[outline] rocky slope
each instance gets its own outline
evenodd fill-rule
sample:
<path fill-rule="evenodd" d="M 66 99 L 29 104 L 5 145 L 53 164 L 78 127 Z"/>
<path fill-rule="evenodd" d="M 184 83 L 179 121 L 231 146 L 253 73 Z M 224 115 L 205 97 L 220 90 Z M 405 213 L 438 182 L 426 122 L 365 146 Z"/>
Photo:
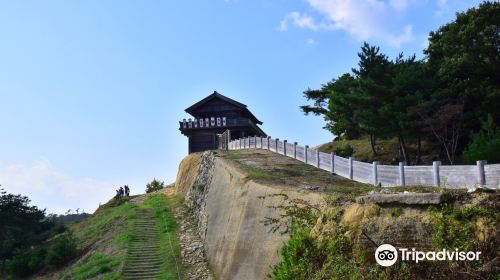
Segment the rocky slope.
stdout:
<path fill-rule="evenodd" d="M 471 216 L 466 225 L 473 224 L 470 228 L 471 244 L 476 244 L 476 238 L 482 238 L 484 244 L 497 244 L 499 231 L 494 231 L 498 222 L 498 193 L 467 194 L 460 191 L 450 192 L 432 188 L 418 187 L 383 189 L 356 183 L 305 165 L 300 162 L 261 150 L 248 150 L 235 152 L 208 152 L 187 156 L 180 165 L 174 192 L 185 197 L 185 201 L 195 218 L 196 228 L 212 271 L 217 279 L 264 279 L 272 273 L 273 266 L 281 261 L 280 250 L 290 237 L 287 227 L 305 209 L 313 211 L 318 219 L 310 227 L 310 238 L 321 240 L 331 236 L 340 227 L 351 243 L 349 254 L 359 260 L 358 270 L 369 269 L 376 271 L 380 269 L 374 262 L 374 250 L 379 244 L 388 243 L 398 247 L 415 247 L 422 250 L 437 248 L 436 236 L 451 234 L 438 228 L 447 218 L 440 219 L 438 215 L 448 215 L 445 205 L 459 209 L 477 207 L 486 209 L 477 213 L 490 212 L 485 216 Z M 381 198 L 387 193 L 401 193 L 395 196 L 391 194 L 389 199 L 377 201 L 365 196 L 364 200 L 356 197 L 375 192 Z M 435 193 L 440 196 L 425 195 L 408 199 L 409 194 L 401 195 L 405 191 Z M 496 252 L 485 248 L 486 259 L 482 263 L 489 261 Z M 381 275 L 386 272 L 376 272 Z"/>

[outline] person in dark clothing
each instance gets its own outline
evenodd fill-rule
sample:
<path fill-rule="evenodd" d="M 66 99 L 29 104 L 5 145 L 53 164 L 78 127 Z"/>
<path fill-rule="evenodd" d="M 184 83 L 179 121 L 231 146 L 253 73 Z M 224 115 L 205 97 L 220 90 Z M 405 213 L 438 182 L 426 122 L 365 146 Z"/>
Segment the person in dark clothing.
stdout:
<path fill-rule="evenodd" d="M 125 191 L 125 195 L 128 197 L 130 194 L 130 187 L 129 189 L 128 185 L 125 185 L 124 187 Z"/>

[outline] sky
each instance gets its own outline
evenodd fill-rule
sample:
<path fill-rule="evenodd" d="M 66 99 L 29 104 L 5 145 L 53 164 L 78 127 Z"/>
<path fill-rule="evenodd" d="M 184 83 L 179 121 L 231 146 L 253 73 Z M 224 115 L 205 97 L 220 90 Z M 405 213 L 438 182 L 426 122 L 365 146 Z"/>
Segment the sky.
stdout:
<path fill-rule="evenodd" d="M 392 59 L 400 52 L 422 58 L 429 32 L 454 19 L 455 13 L 478 5 L 480 1 L 448 0 L 187 0 L 180 1 L 84 0 L 14 1 L 0 1 L 0 184 L 7 192 L 27 195 L 34 205 L 47 209 L 47 213 L 63 213 L 70 209 L 79 209 L 90 213 L 113 196 L 116 188 L 128 183 L 133 194 L 143 193 L 147 182 L 155 178 L 171 183 L 175 181 L 178 165 L 187 154 L 187 140 L 178 130 L 178 121 L 189 116 L 183 110 L 215 91 L 245 104 L 263 123 L 262 128 L 268 135 L 313 146 L 332 140 L 333 136 L 325 129 L 322 117 L 305 116 L 298 107 L 307 103 L 303 95 L 303 90 L 317 88 L 356 66 L 358 53 L 363 41 L 376 45 Z"/>

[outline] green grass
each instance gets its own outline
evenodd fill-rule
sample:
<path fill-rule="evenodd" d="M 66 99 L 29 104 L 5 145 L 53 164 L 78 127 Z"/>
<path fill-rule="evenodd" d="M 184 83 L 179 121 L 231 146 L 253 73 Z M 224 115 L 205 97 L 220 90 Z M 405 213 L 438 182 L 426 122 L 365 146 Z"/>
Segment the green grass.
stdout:
<path fill-rule="evenodd" d="M 132 219 L 135 214 L 134 208 L 134 204 L 130 203 L 125 203 L 114 206 L 115 202 L 113 198 L 111 201 L 99 208 L 94 215 L 82 223 L 75 225 L 75 231 L 79 237 L 81 237 L 84 243 L 83 246 L 94 243 L 101 238 L 105 231 L 109 230 L 110 225 L 119 220 L 126 221 Z"/>
<path fill-rule="evenodd" d="M 113 200 L 102 206 L 90 220 L 81 226 L 80 234 L 91 242 L 95 242 L 113 225 L 120 224 L 121 229 L 112 242 L 121 250 L 118 256 L 109 256 L 102 253 L 96 253 L 84 264 L 76 268 L 69 274 L 67 279 L 86 279 L 98 276 L 103 276 L 103 279 L 120 279 L 121 275 L 117 268 L 124 260 L 124 252 L 132 240 L 133 236 L 133 227 L 134 223 L 137 218 L 137 210 L 141 208 L 151 208 L 155 211 L 155 216 L 161 232 L 159 243 L 163 261 L 162 272 L 160 279 L 178 279 L 178 275 L 177 266 L 182 274 L 182 267 L 180 253 L 180 247 L 177 235 L 177 224 L 171 209 L 181 204 L 181 199 L 174 197 L 168 197 L 162 194 L 155 194 L 147 198 L 143 204 L 136 205 L 125 201 L 118 203 Z"/>
<path fill-rule="evenodd" d="M 72 228 L 81 243 L 80 246 L 85 251 L 88 247 L 92 250 L 96 250 L 86 262 L 76 267 L 65 273 L 63 279 L 87 279 L 98 276 L 104 279 L 120 279 L 120 271 L 117 270 L 123 262 L 126 248 L 131 238 L 131 230 L 133 222 L 136 216 L 137 205 L 126 202 L 134 197 L 128 197 L 119 201 L 114 199 L 103 205 L 88 219 L 80 223 L 73 225 Z M 105 250 L 114 252 L 109 254 L 102 253 Z M 97 244 L 97 248 L 92 248 Z"/>
<path fill-rule="evenodd" d="M 168 197 L 162 194 L 158 194 L 150 197 L 145 201 L 142 207 L 150 207 L 154 209 L 157 222 L 160 227 L 160 253 L 162 254 L 164 262 L 162 268 L 162 273 L 159 279 L 178 279 L 178 275 L 182 276 L 183 272 L 182 267 L 179 241 L 177 235 L 177 223 L 174 216 L 173 217 L 172 209 L 179 206 L 182 202 L 182 199 L 177 197 Z"/>
<path fill-rule="evenodd" d="M 63 279 L 82 280 L 87 279 L 101 275 L 105 277 L 102 279 L 119 279 L 119 272 L 114 271 L 117 266 L 122 263 L 123 257 L 115 258 L 117 257 L 111 257 L 105 254 L 101 253 L 96 253 L 85 263 L 79 267 L 73 270 L 70 274 L 66 275 Z"/>
<path fill-rule="evenodd" d="M 284 185 L 295 187 L 299 187 L 305 185 L 319 186 L 321 190 L 331 194 L 336 193 L 342 196 L 342 200 L 353 200 L 355 196 L 365 194 L 372 190 L 376 189 L 374 186 L 353 181 L 332 174 L 328 172 L 287 157 L 270 152 L 261 150 L 257 152 L 242 151 L 224 151 L 224 157 L 236 163 L 238 168 L 240 168 L 246 175 L 245 179 L 264 183 Z"/>
<path fill-rule="evenodd" d="M 246 174 L 247 175 L 245 179 L 248 180 L 260 180 L 258 179 L 271 180 L 279 178 L 277 176 L 272 174 L 261 168 L 254 166 L 246 164 L 242 164 L 240 167 Z"/>

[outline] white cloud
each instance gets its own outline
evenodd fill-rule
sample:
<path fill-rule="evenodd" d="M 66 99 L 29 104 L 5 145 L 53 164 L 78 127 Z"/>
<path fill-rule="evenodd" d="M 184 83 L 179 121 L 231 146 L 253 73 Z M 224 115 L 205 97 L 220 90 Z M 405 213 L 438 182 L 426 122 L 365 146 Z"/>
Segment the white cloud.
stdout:
<path fill-rule="evenodd" d="M 301 15 L 300 13 L 296 12 L 290 12 L 280 23 L 279 30 L 282 31 L 288 30 L 287 29 L 290 21 L 294 26 L 301 28 L 316 30 L 325 27 L 320 24 L 315 23 L 315 19 L 310 16 L 306 15 Z"/>
<path fill-rule="evenodd" d="M 411 41 L 413 38 L 413 31 L 412 33 L 413 27 L 410 25 L 406 25 L 402 34 L 398 35 L 393 35 L 389 34 L 387 38 L 388 41 L 390 45 L 395 46 L 399 46 L 404 43 Z"/>
<path fill-rule="evenodd" d="M 317 43 L 316 42 L 313 38 L 309 38 L 307 41 L 308 46 L 309 45 L 313 45 Z"/>
<path fill-rule="evenodd" d="M 80 208 L 88 212 L 93 212 L 98 206 L 100 202 L 104 203 L 114 195 L 114 188 L 112 184 L 105 182 L 95 180 L 91 178 L 76 179 L 58 170 L 48 160 L 39 160 L 27 165 L 23 164 L 12 164 L 0 166 L 0 184 L 10 193 L 27 195 L 31 200 L 33 204 L 43 208 L 47 208 L 47 213 L 63 213 L 67 210 Z"/>
<path fill-rule="evenodd" d="M 412 0 L 390 0 L 386 1 L 376 0 L 307 0 L 310 6 L 323 17 L 322 23 L 318 23 L 312 16 L 304 15 L 297 12 L 293 12 L 289 14 L 281 21 L 280 30 L 286 30 L 288 26 L 289 21 L 299 28 L 305 28 L 313 30 L 324 29 L 328 29 L 345 30 L 352 36 L 359 40 L 363 40 L 374 39 L 383 41 L 393 46 L 398 47 L 402 44 L 413 40 L 413 32 L 412 25 L 407 23 L 403 24 L 395 19 L 399 15 L 405 12 Z"/>
<path fill-rule="evenodd" d="M 439 0 L 437 1 L 439 6 L 446 6 L 448 2 L 448 0 Z"/>
<path fill-rule="evenodd" d="M 409 0 L 390 0 L 390 2 L 389 3 L 392 8 L 398 11 L 405 11 L 409 4 Z"/>

